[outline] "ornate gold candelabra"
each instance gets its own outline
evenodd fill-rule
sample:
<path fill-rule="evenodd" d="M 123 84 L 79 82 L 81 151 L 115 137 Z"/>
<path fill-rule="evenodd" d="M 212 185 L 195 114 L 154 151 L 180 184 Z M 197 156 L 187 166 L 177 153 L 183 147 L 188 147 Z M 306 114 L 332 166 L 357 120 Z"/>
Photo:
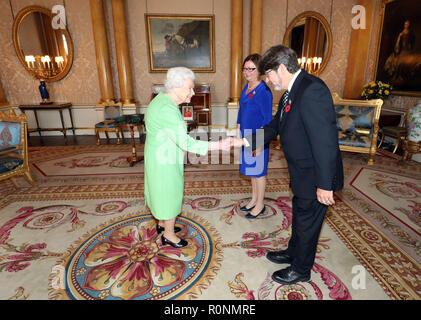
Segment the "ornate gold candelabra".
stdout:
<path fill-rule="evenodd" d="M 303 69 L 310 73 L 317 75 L 318 75 L 318 71 L 320 68 L 322 61 L 322 57 L 306 57 L 302 56 L 304 57 L 298 58 L 298 64 L 300 65 L 301 69 Z"/>
<path fill-rule="evenodd" d="M 26 66 L 29 72 L 37 79 L 47 79 L 55 76 L 59 74 L 63 70 L 64 66 L 64 61 L 63 57 L 59 56 L 55 57 L 54 61 L 51 60 L 50 56 L 47 55 L 43 56 L 38 56 L 29 55 L 25 56 Z"/>

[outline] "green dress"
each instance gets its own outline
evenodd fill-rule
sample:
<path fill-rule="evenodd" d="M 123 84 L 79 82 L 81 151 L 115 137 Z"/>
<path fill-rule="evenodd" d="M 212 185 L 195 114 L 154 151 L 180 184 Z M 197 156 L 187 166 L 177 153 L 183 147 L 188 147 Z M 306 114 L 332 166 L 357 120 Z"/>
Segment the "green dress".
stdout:
<path fill-rule="evenodd" d="M 159 93 L 150 103 L 145 116 L 146 138 L 144 153 L 144 187 L 145 203 L 150 209 L 154 217 L 159 220 L 168 220 L 174 218 L 180 213 L 182 205 L 184 186 L 184 156 L 186 151 L 203 155 L 208 152 L 209 142 L 205 141 L 196 140 L 190 137 L 187 133 L 187 128 L 179 109 L 174 103 L 170 97 L 163 93 Z"/>

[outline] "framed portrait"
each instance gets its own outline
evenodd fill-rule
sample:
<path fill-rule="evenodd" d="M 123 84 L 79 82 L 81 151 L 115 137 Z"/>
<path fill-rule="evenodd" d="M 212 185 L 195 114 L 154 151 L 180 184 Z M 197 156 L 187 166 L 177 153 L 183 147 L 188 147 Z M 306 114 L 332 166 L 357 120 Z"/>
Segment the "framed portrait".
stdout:
<path fill-rule="evenodd" d="M 182 110 L 181 110 L 183 117 L 185 121 L 194 121 L 194 106 L 190 104 L 185 104 L 181 106 Z"/>
<path fill-rule="evenodd" d="M 146 27 L 148 43 L 148 49 L 150 68 L 150 72 L 166 72 L 170 67 L 183 66 L 189 68 L 196 72 L 215 72 L 214 60 L 214 15 L 167 15 L 145 14 Z"/>
<path fill-rule="evenodd" d="M 376 79 L 393 85 L 394 89 L 392 93 L 395 95 L 400 95 L 421 96 L 421 6 L 419 1 L 405 0 L 383 0 L 382 7 L 382 16 L 376 65 Z"/>

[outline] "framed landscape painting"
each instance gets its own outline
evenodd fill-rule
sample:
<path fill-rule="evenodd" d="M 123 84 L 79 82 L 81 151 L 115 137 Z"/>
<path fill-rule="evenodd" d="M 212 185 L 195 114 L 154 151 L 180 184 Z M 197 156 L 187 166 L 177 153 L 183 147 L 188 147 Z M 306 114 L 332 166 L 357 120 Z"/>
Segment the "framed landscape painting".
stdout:
<path fill-rule="evenodd" d="M 183 66 L 189 68 L 196 72 L 214 72 L 214 15 L 162 15 L 146 14 L 145 16 L 148 45 L 150 69 L 151 72 L 166 72 L 170 67 Z"/>
<path fill-rule="evenodd" d="M 410 0 L 383 0 L 382 9 L 382 21 L 378 46 L 376 79 L 391 84 L 394 88 L 392 94 L 401 95 L 421 96 L 421 2 Z"/>

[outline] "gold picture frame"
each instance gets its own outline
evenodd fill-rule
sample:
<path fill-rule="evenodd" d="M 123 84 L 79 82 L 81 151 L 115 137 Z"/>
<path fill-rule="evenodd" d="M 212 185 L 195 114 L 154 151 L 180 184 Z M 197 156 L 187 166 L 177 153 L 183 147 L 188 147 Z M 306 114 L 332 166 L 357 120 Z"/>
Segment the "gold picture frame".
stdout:
<path fill-rule="evenodd" d="M 145 14 L 146 29 L 148 42 L 148 51 L 150 72 L 165 72 L 170 68 L 179 66 L 183 66 L 189 68 L 195 72 L 215 72 L 214 43 L 214 15 L 179 15 Z"/>
<path fill-rule="evenodd" d="M 391 84 L 394 88 L 392 95 L 417 96 L 421 96 L 421 48 L 420 44 L 410 45 L 404 49 L 400 39 L 402 34 L 406 33 L 407 43 L 411 42 L 411 34 L 419 35 L 418 31 L 421 30 L 421 6 L 415 2 L 399 0 L 383 0 L 381 6 L 381 21 L 377 45 L 377 49 L 375 79 Z M 409 28 L 405 23 L 409 20 Z"/>
<path fill-rule="evenodd" d="M 194 121 L 194 106 L 191 104 L 183 104 L 181 107 L 183 119 L 186 121 Z"/>

